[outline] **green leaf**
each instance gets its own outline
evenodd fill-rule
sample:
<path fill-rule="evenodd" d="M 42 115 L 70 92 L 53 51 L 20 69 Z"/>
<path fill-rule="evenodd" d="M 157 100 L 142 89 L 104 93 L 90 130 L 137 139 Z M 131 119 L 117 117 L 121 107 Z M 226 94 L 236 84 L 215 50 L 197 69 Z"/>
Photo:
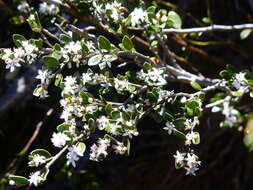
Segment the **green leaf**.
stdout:
<path fill-rule="evenodd" d="M 53 47 L 54 50 L 57 51 L 61 51 L 61 47 L 60 44 L 56 43 Z"/>
<path fill-rule="evenodd" d="M 173 121 L 174 119 L 174 118 L 170 113 L 166 112 L 165 112 L 163 116 L 164 120 L 167 121 Z"/>
<path fill-rule="evenodd" d="M 43 59 L 44 59 L 44 63 L 49 67 L 56 67 L 60 65 L 60 63 L 55 57 L 49 56 L 44 56 Z"/>
<path fill-rule="evenodd" d="M 196 90 L 201 90 L 202 89 L 200 85 L 198 84 L 200 83 L 195 82 L 191 82 L 190 85 Z"/>
<path fill-rule="evenodd" d="M 61 54 L 57 52 L 53 52 L 51 56 L 57 59 L 58 60 L 60 60 L 62 56 Z"/>
<path fill-rule="evenodd" d="M 121 118 L 121 113 L 118 111 L 112 111 L 111 113 L 111 117 L 114 119 L 118 119 Z"/>
<path fill-rule="evenodd" d="M 247 38 L 252 32 L 252 29 L 245 29 L 241 31 L 240 36 L 240 37 L 242 40 Z"/>
<path fill-rule="evenodd" d="M 127 36 L 125 35 L 123 38 L 122 43 L 125 50 L 130 51 L 135 51 L 134 46 L 131 39 Z"/>
<path fill-rule="evenodd" d="M 130 155 L 130 148 L 131 144 L 129 139 L 127 139 L 127 155 Z"/>
<path fill-rule="evenodd" d="M 110 50 L 111 48 L 111 44 L 109 40 L 103 36 L 99 36 L 98 39 L 98 43 L 99 49 L 101 49 Z"/>
<path fill-rule="evenodd" d="M 91 118 L 89 118 L 88 123 L 89 128 L 91 132 L 94 132 L 95 131 L 97 126 L 95 120 Z"/>
<path fill-rule="evenodd" d="M 30 16 L 27 20 L 32 30 L 33 31 L 39 33 L 43 30 L 42 29 L 40 22 L 39 17 L 37 12 L 34 13 L 34 14 Z"/>
<path fill-rule="evenodd" d="M 253 87 L 253 80 L 252 79 L 248 79 L 247 82 L 249 86 Z"/>
<path fill-rule="evenodd" d="M 82 156 L 83 156 L 83 152 L 84 153 L 86 149 L 86 145 L 84 143 L 80 142 L 79 142 L 77 146 L 77 153 L 76 151 L 77 155 Z"/>
<path fill-rule="evenodd" d="M 182 26 L 182 21 L 180 17 L 176 12 L 172 11 L 171 10 L 168 14 L 168 16 L 169 20 L 173 22 L 173 27 L 177 29 L 180 29 Z"/>
<path fill-rule="evenodd" d="M 41 39 L 37 39 L 39 40 L 34 40 L 36 47 L 41 48 L 43 47 L 43 40 Z"/>
<path fill-rule="evenodd" d="M 190 116 L 199 115 L 200 113 L 199 107 L 199 103 L 197 101 L 194 100 L 186 102 L 186 106 L 187 114 Z"/>
<path fill-rule="evenodd" d="M 151 103 L 156 103 L 158 99 L 158 96 L 155 94 L 151 92 L 150 91 L 147 95 L 148 98 Z"/>
<path fill-rule="evenodd" d="M 149 13 L 155 13 L 156 6 L 155 8 L 155 6 L 152 6 L 148 7 L 146 11 Z"/>
<path fill-rule="evenodd" d="M 72 41 L 71 37 L 65 34 L 60 34 L 60 39 L 64 44 L 68 44 L 69 43 Z"/>
<path fill-rule="evenodd" d="M 62 82 L 63 77 L 62 74 L 57 74 L 56 77 L 54 84 L 55 86 L 60 87 L 60 86 Z"/>
<path fill-rule="evenodd" d="M 87 43 L 81 42 L 81 45 L 83 52 L 89 52 L 89 49 L 87 45 L 85 44 Z"/>
<path fill-rule="evenodd" d="M 51 158 L 52 156 L 51 155 L 47 150 L 43 149 L 38 149 L 34 150 L 30 153 L 29 158 L 30 161 L 30 158 L 38 154 L 39 155 L 44 156 L 46 158 Z"/>
<path fill-rule="evenodd" d="M 231 77 L 232 79 L 233 73 L 227 70 L 223 70 L 218 74 L 223 78 L 229 80 Z"/>
<path fill-rule="evenodd" d="M 22 47 L 22 41 L 27 41 L 27 39 L 23 36 L 19 34 L 14 34 L 12 38 L 13 38 L 13 40 L 14 44 L 18 47 Z"/>
<path fill-rule="evenodd" d="M 105 111 L 108 116 L 110 116 L 112 111 L 113 111 L 112 106 L 111 104 L 107 104 L 105 107 Z"/>
<path fill-rule="evenodd" d="M 200 136 L 198 132 L 194 132 L 194 133 L 196 136 L 193 140 L 193 144 L 197 145 L 198 144 L 200 143 Z"/>
<path fill-rule="evenodd" d="M 69 130 L 69 127 L 72 125 L 67 123 L 63 123 L 57 126 L 57 131 L 59 132 L 63 132 Z"/>
<path fill-rule="evenodd" d="M 253 121 L 251 118 L 248 122 L 246 127 L 244 131 L 244 137 L 243 141 L 245 145 L 249 150 L 249 151 L 253 151 Z"/>
<path fill-rule="evenodd" d="M 208 17 L 203 17 L 202 20 L 204 23 L 209 24 L 210 22 L 210 18 Z"/>
<path fill-rule="evenodd" d="M 82 92 L 81 90 L 80 95 L 82 98 L 84 104 L 87 104 L 89 99 L 89 97 L 88 93 L 87 93 L 83 91 Z"/>
<path fill-rule="evenodd" d="M 22 185 L 27 185 L 29 183 L 28 179 L 22 176 L 13 175 L 9 175 L 8 177 L 10 181 L 11 180 L 15 182 L 15 185 L 19 185 L 17 186 Z"/>
<path fill-rule="evenodd" d="M 239 91 L 232 91 L 232 95 L 238 97 L 239 97 L 243 96 L 243 93 Z"/>
<path fill-rule="evenodd" d="M 94 66 L 99 64 L 100 62 L 101 64 L 102 59 L 102 55 L 98 54 L 100 55 L 96 55 L 92 57 L 88 60 L 88 65 L 90 66 Z"/>
<path fill-rule="evenodd" d="M 152 69 L 152 65 L 150 63 L 146 62 L 145 62 L 143 66 L 143 71 L 146 72 L 147 72 Z"/>

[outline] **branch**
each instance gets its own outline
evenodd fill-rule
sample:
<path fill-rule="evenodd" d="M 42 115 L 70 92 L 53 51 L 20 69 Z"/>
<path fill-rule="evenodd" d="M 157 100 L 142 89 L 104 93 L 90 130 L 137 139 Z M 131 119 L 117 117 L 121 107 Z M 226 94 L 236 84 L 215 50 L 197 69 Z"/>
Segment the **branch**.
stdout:
<path fill-rule="evenodd" d="M 233 25 L 229 26 L 225 25 L 213 25 L 205 27 L 192 28 L 180 29 L 173 29 L 175 28 L 165 29 L 164 28 L 163 33 L 167 34 L 172 33 L 180 33 L 184 34 L 189 33 L 205 33 L 217 31 L 222 31 L 227 32 L 240 30 L 249 29 L 253 29 L 253 24 L 242 24 L 238 25 Z"/>
<path fill-rule="evenodd" d="M 120 57 L 131 59 L 134 59 L 136 61 L 138 60 L 142 62 L 146 62 L 144 61 L 151 63 L 152 65 L 156 65 L 156 63 L 149 58 L 149 57 L 137 52 L 136 52 L 120 51 L 116 54 Z M 139 64 L 138 66 L 140 66 Z"/>

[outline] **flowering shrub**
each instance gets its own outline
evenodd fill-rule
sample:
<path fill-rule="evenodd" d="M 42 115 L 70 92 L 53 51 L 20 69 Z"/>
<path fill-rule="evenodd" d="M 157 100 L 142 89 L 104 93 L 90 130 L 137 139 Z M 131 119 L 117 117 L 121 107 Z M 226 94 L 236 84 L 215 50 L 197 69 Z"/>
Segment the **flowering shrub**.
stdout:
<path fill-rule="evenodd" d="M 230 65 L 224 70 L 220 72 L 220 78 L 210 79 L 198 73 L 193 73 L 177 62 L 175 55 L 166 44 L 167 35 L 178 33 L 186 38 L 188 33 L 196 33 L 220 30 L 241 30 L 253 28 L 251 25 L 247 25 L 229 28 L 218 26 L 188 29 L 182 29 L 182 21 L 179 15 L 174 10 L 159 9 L 154 5 L 148 6 L 141 1 L 137 4 L 125 1 L 115 0 L 106 1 L 98 0 L 88 0 L 84 1 L 74 0 L 46 0 L 40 2 L 38 6 L 32 6 L 26 1 L 20 1 L 17 5 L 17 9 L 26 19 L 32 30 L 38 37 L 34 39 L 27 39 L 19 34 L 13 35 L 13 41 L 16 47 L 1 49 L 0 58 L 5 62 L 5 66 L 11 73 L 21 67 L 28 67 L 33 64 L 37 64 L 38 60 L 43 60 L 43 64 L 36 77 L 38 84 L 33 93 L 37 97 L 42 99 L 54 95 L 49 92 L 52 84 L 61 90 L 61 97 L 59 101 L 62 108 L 62 124 L 57 126 L 51 138 L 52 145 L 60 150 L 55 156 L 43 149 L 36 149 L 30 153 L 28 165 L 35 168 L 28 178 L 14 175 L 9 175 L 10 185 L 39 185 L 45 181 L 52 165 L 61 157 L 65 157 L 66 163 L 74 168 L 85 151 L 89 152 L 90 160 L 99 162 L 105 159 L 112 152 L 122 155 L 129 155 L 131 139 L 139 135 L 137 125 L 146 115 L 152 115 L 168 135 L 177 135 L 184 141 L 185 147 L 175 153 L 175 167 L 186 169 L 186 175 L 195 175 L 200 168 L 201 162 L 194 151 L 194 145 L 200 144 L 200 135 L 195 128 L 200 124 L 199 119 L 204 109 L 209 109 L 213 112 L 219 112 L 224 116 L 224 120 L 220 123 L 220 127 L 237 127 L 241 124 L 243 115 L 236 108 L 236 103 L 240 101 L 243 95 L 253 97 L 253 74 L 248 70 L 238 72 Z M 189 84 L 195 92 L 181 92 L 168 88 L 172 82 L 179 82 Z M 85 142 L 94 134 L 100 134 L 95 143 L 86 150 Z M 80 15 L 84 15 L 85 27 L 70 18 L 67 14 L 78 19 L 82 19 Z M 135 45 L 139 43 L 147 48 L 147 52 L 139 50 Z M 212 91 L 212 97 L 208 99 L 204 96 Z M 138 35 L 132 35 L 137 31 Z"/>

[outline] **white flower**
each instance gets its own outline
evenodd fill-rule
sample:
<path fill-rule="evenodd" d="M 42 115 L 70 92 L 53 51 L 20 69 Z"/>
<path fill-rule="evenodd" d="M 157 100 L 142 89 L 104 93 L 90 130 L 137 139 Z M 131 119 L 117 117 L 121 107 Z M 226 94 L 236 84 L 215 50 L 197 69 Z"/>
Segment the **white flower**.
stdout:
<path fill-rule="evenodd" d="M 7 49 L 3 49 L 3 54 L 2 59 L 6 62 L 11 62 L 12 59 L 9 57 L 14 54 L 13 53 L 11 49 L 9 48 L 5 48 Z"/>
<path fill-rule="evenodd" d="M 94 41 L 88 41 L 87 40 L 86 45 L 88 48 L 90 52 L 94 52 L 96 50 L 95 45 L 93 42 Z"/>
<path fill-rule="evenodd" d="M 53 4 L 48 4 L 45 2 L 41 3 L 40 3 L 39 7 L 39 11 L 41 14 L 48 15 L 53 15 L 57 14 L 58 10 L 58 7 Z"/>
<path fill-rule="evenodd" d="M 191 143 L 197 144 L 196 143 L 199 138 L 199 133 L 191 131 L 190 133 L 187 133 L 185 137 L 186 137 L 185 145 L 191 145 Z"/>
<path fill-rule="evenodd" d="M 84 85 L 88 82 L 90 82 L 92 79 L 91 75 L 92 77 L 92 73 L 83 73 L 82 76 L 82 81 Z"/>
<path fill-rule="evenodd" d="M 47 84 L 48 86 L 50 79 L 51 77 L 52 79 L 51 72 L 52 71 L 46 70 L 38 70 L 38 76 L 37 74 L 36 79 L 40 79 L 41 80 L 41 84 Z"/>
<path fill-rule="evenodd" d="M 166 122 L 166 127 L 162 128 L 167 131 L 169 135 L 175 130 L 175 125 L 171 122 Z"/>
<path fill-rule="evenodd" d="M 22 66 L 18 63 L 13 62 L 8 64 L 7 64 L 5 68 L 8 69 L 10 69 L 10 72 L 13 72 L 14 71 L 16 67 L 20 67 Z"/>
<path fill-rule="evenodd" d="M 117 130 L 121 127 L 116 123 L 112 123 L 109 125 L 109 129 L 108 132 L 114 135 L 119 135 L 119 131 Z"/>
<path fill-rule="evenodd" d="M 14 57 L 17 59 L 22 59 L 24 57 L 25 53 L 25 51 L 20 47 L 18 48 L 14 48 L 13 53 L 14 53 Z"/>
<path fill-rule="evenodd" d="M 198 117 L 194 117 L 192 121 L 192 119 L 186 119 L 185 124 L 185 130 L 192 130 L 196 127 L 195 126 L 199 124 L 199 120 Z"/>
<path fill-rule="evenodd" d="M 196 155 L 192 153 L 188 153 L 186 158 L 185 159 L 187 167 L 186 168 L 186 175 L 195 175 L 195 173 L 198 169 L 199 171 L 199 167 L 201 163 L 198 159 L 198 155 L 197 157 Z"/>
<path fill-rule="evenodd" d="M 138 26 L 142 23 L 144 22 L 147 17 L 147 12 L 141 8 L 135 8 L 131 14 L 130 13 L 131 19 L 131 24 L 133 27 Z"/>
<path fill-rule="evenodd" d="M 67 163 L 68 164 L 72 164 L 73 167 L 76 167 L 76 163 L 79 159 L 79 156 L 83 156 L 83 154 L 79 155 L 81 154 L 78 153 L 77 146 L 73 145 L 73 146 L 68 148 L 68 152 L 69 151 L 66 156 L 68 160 Z"/>
<path fill-rule="evenodd" d="M 36 171 L 38 172 L 33 173 L 30 175 L 28 180 L 31 186 L 33 183 L 35 186 L 39 186 L 37 185 L 44 181 L 44 180 L 40 175 L 40 171 Z"/>
<path fill-rule="evenodd" d="M 99 139 L 98 142 L 99 147 L 95 144 L 94 143 L 91 147 L 90 159 L 96 161 L 100 161 L 104 159 L 108 154 L 107 152 L 107 148 L 110 144 L 110 140 L 108 139 Z"/>
<path fill-rule="evenodd" d="M 116 22 L 117 22 L 122 19 L 122 14 L 120 10 L 120 7 L 123 6 L 119 3 L 115 1 L 112 3 L 107 3 L 105 7 L 105 9 L 111 11 L 110 17 Z"/>
<path fill-rule="evenodd" d="M 47 89 L 40 87 L 38 88 L 36 88 L 33 93 L 33 95 L 40 98 L 44 98 L 48 97 L 48 93 Z"/>
<path fill-rule="evenodd" d="M 98 120 L 97 118 L 98 128 L 101 130 L 103 130 L 109 122 L 109 119 L 105 116 L 101 116 Z"/>
<path fill-rule="evenodd" d="M 117 154 L 124 155 L 126 152 L 127 151 L 127 147 L 126 146 L 125 147 L 123 143 L 119 142 L 117 142 L 117 145 L 113 145 L 114 150 L 115 148 L 115 153 Z"/>
<path fill-rule="evenodd" d="M 173 91 L 161 90 L 158 92 L 159 96 L 159 97 L 157 101 L 159 102 L 163 100 L 167 100 L 167 102 L 169 102 L 173 99 L 172 98 L 168 98 L 174 94 L 174 92 Z"/>
<path fill-rule="evenodd" d="M 45 163 L 46 161 L 46 157 L 42 156 L 38 154 L 36 154 L 32 157 L 34 158 L 28 163 L 29 165 L 30 166 L 35 165 L 37 167 L 40 165 Z"/>
<path fill-rule="evenodd" d="M 64 88 L 63 92 L 69 94 L 75 94 L 78 90 L 79 87 L 78 87 L 77 83 L 76 78 L 71 76 L 67 76 L 66 78 L 65 76 L 64 83 Z"/>
<path fill-rule="evenodd" d="M 145 73 L 142 69 L 138 74 L 139 77 L 143 80 L 147 81 L 151 81 L 157 85 L 157 86 L 166 85 L 167 83 L 166 79 L 165 81 L 166 74 L 164 74 L 164 70 L 162 69 L 152 68 L 152 69 L 147 72 L 149 73 Z"/>
<path fill-rule="evenodd" d="M 17 8 L 21 13 L 28 13 L 29 11 L 29 4 L 25 1 L 21 1 L 19 5 L 18 4 Z"/>
<path fill-rule="evenodd" d="M 64 46 L 64 49 L 68 52 L 66 53 L 75 54 L 80 54 L 82 50 L 81 42 L 80 41 L 74 42 L 72 41 L 70 42 Z"/>
<path fill-rule="evenodd" d="M 98 144 L 102 147 L 106 147 L 110 145 L 110 140 L 106 138 L 101 138 L 98 140 Z"/>
<path fill-rule="evenodd" d="M 6 48 L 8 49 L 3 49 L 3 54 L 2 59 L 6 64 L 6 69 L 10 69 L 11 73 L 12 72 L 14 71 L 16 67 L 20 67 L 21 66 L 20 62 L 25 60 L 23 60 L 24 53 L 22 49 L 20 48 L 15 48 L 13 52 L 10 48 Z"/>
<path fill-rule="evenodd" d="M 174 155 L 176 165 L 178 165 L 183 166 L 185 157 L 186 155 L 186 153 L 182 153 L 178 151 L 177 150 L 176 155 Z"/>
<path fill-rule="evenodd" d="M 30 43 L 27 41 L 22 41 L 22 45 L 27 55 L 28 54 L 29 55 L 35 52 L 36 51 L 38 51 L 38 48 L 34 45 Z"/>
<path fill-rule="evenodd" d="M 137 108 L 136 109 L 136 105 L 132 104 L 128 104 L 126 110 L 126 111 L 135 112 Z"/>
<path fill-rule="evenodd" d="M 72 118 L 72 114 L 73 114 L 75 108 L 73 106 L 69 105 L 65 107 L 64 108 L 64 109 L 62 113 L 60 118 L 65 120 L 65 122 Z"/>
<path fill-rule="evenodd" d="M 47 12 L 48 4 L 45 2 L 41 3 L 39 5 L 39 12 L 42 14 L 47 14 Z"/>
<path fill-rule="evenodd" d="M 127 90 L 129 85 L 129 82 L 126 80 L 120 80 L 116 78 L 114 80 L 116 90 L 122 91 L 123 90 Z"/>
<path fill-rule="evenodd" d="M 133 129 L 134 130 L 128 129 L 123 129 L 125 130 L 123 134 L 121 135 L 124 136 L 129 136 L 127 137 L 132 138 L 134 136 L 138 136 L 139 134 L 139 132 L 137 130 Z"/>
<path fill-rule="evenodd" d="M 9 185 L 13 186 L 17 183 L 13 180 L 10 180 L 9 183 Z"/>
<path fill-rule="evenodd" d="M 225 117 L 225 121 L 223 121 L 231 127 L 238 122 L 237 120 L 237 116 L 239 113 L 237 110 L 230 106 L 229 107 L 229 102 L 227 101 L 228 102 L 224 102 L 223 105 L 223 109 L 222 113 Z"/>
<path fill-rule="evenodd" d="M 67 143 L 65 142 L 71 139 L 66 135 L 64 133 L 58 132 L 60 133 L 53 133 L 53 135 L 51 139 L 52 142 L 55 147 L 59 147 L 60 148 L 62 147 Z"/>
<path fill-rule="evenodd" d="M 234 87 L 235 88 L 240 92 L 242 93 L 246 93 L 248 91 L 247 86 L 247 81 L 246 76 L 245 78 L 246 73 L 241 72 L 236 74 L 235 75 L 233 78 L 233 82 L 232 84 Z"/>

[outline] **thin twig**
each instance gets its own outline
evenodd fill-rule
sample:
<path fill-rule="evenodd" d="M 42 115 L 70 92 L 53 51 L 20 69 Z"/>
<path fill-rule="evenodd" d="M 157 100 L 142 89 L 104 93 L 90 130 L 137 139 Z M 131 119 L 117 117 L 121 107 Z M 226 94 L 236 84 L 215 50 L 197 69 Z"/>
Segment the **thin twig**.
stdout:
<path fill-rule="evenodd" d="M 54 110 L 53 108 L 52 108 L 48 110 L 43 120 L 39 122 L 36 126 L 35 130 L 33 134 L 25 146 L 19 154 L 21 156 L 25 154 L 26 154 L 30 147 L 37 137 L 43 124 L 47 118 L 51 116 Z"/>
<path fill-rule="evenodd" d="M 213 25 L 205 27 L 190 28 L 182 29 L 173 29 L 175 28 L 165 29 L 164 28 L 163 33 L 169 34 L 170 33 L 179 33 L 183 34 L 192 33 L 206 33 L 210 32 L 219 31 L 227 32 L 240 30 L 249 29 L 253 29 L 253 24 L 241 24 L 239 25 Z"/>

